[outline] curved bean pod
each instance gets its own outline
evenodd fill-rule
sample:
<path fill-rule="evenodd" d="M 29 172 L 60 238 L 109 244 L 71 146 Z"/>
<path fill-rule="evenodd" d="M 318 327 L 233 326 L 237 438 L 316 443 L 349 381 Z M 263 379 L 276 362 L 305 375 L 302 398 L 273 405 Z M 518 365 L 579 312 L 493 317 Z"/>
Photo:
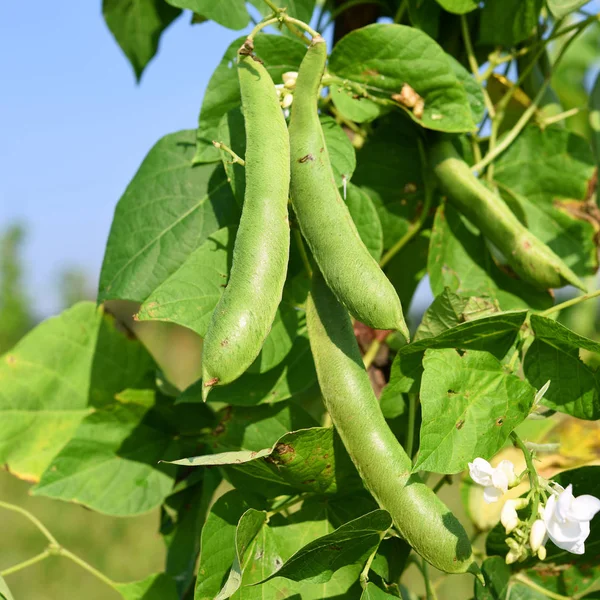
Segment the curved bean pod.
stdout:
<path fill-rule="evenodd" d="M 411 475 L 411 461 L 385 421 L 365 370 L 347 311 L 337 300 L 317 270 L 313 277 L 311 295 L 307 304 L 307 323 L 311 348 L 325 405 L 344 444 L 364 483 L 378 503 L 391 514 L 396 529 L 417 552 L 438 569 L 451 573 L 471 572 L 476 574 L 480 571 L 473 558 L 470 541 L 460 522 L 432 491 L 417 475 Z"/>
<path fill-rule="evenodd" d="M 541 289 L 558 288 L 571 284 L 583 290 L 585 286 L 566 264 L 545 244 L 530 232 L 518 219 L 502 199 L 488 188 L 476 177 L 448 139 L 440 138 L 429 148 L 429 157 L 438 180 L 450 203 L 469 219 L 502 253 L 508 263 L 521 278 Z"/>
<path fill-rule="evenodd" d="M 289 131 L 291 154 L 291 200 L 301 230 L 326 281 L 337 297 L 355 318 L 373 328 L 399 330 L 408 339 L 408 330 L 405 323 L 400 300 L 394 288 L 360 238 L 351 216 L 336 186 L 317 110 L 319 88 L 327 57 L 326 42 L 320 36 L 314 38 L 299 69 L 291 112 Z"/>
<path fill-rule="evenodd" d="M 243 209 L 234 247 L 232 267 L 227 287 L 214 311 L 204 342 L 202 361 L 203 394 L 204 400 L 213 386 L 227 384 L 238 378 L 256 359 L 270 330 L 281 298 L 287 270 L 290 234 L 287 208 L 290 176 L 289 138 L 286 125 L 272 79 L 262 63 L 251 55 L 251 46 L 247 41 L 238 54 L 238 71 L 247 140 L 245 158 L 246 185 Z"/>

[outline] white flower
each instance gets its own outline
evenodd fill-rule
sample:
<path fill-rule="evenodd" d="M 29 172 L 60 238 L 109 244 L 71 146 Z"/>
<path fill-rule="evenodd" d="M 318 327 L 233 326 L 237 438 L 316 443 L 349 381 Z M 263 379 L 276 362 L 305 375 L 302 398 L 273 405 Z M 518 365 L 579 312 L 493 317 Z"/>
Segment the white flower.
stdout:
<path fill-rule="evenodd" d="M 545 542 L 547 538 L 546 533 L 546 526 L 543 520 L 537 519 L 533 524 L 530 533 L 529 541 L 531 549 L 534 554 L 542 547 Z"/>
<path fill-rule="evenodd" d="M 286 72 L 282 74 L 282 79 L 284 83 L 284 86 L 289 89 L 293 89 L 295 87 L 296 81 L 298 74 L 298 72 L 292 71 L 290 72 Z"/>
<path fill-rule="evenodd" d="M 477 457 L 473 462 L 469 464 L 470 475 L 474 482 L 485 487 L 484 492 L 484 502 L 489 503 L 496 502 L 507 491 L 508 487 L 516 482 L 516 477 L 514 471 L 514 466 L 509 460 L 504 460 L 495 468 L 491 466 L 489 462 L 482 458 Z"/>
<path fill-rule="evenodd" d="M 510 499 L 505 502 L 502 508 L 500 518 L 502 524 L 505 528 L 507 535 L 519 525 L 519 518 L 516 511 L 526 507 L 528 503 L 528 499 L 522 498 L 520 499 Z"/>
<path fill-rule="evenodd" d="M 288 94 L 283 97 L 283 99 L 281 104 L 282 108 L 286 109 L 290 107 L 293 101 L 293 96 L 292 94 Z"/>
<path fill-rule="evenodd" d="M 584 543 L 590 533 L 590 521 L 600 509 L 600 500 L 592 495 L 584 495 L 574 498 L 571 484 L 565 490 L 557 486 L 560 490 L 556 495 L 550 496 L 543 510 L 543 518 L 549 538 L 560 548 L 575 554 L 583 554 L 585 550 Z"/>

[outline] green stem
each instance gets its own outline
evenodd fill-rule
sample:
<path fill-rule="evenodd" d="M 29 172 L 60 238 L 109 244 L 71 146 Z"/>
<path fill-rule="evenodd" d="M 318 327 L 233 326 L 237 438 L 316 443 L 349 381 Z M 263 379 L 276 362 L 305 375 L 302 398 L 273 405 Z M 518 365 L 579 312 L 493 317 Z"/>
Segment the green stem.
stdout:
<path fill-rule="evenodd" d="M 417 398 L 417 394 L 412 393 L 408 395 L 409 402 L 408 411 L 408 420 L 405 447 L 405 451 L 408 457 L 412 459 L 414 440 L 414 433 L 416 418 Z"/>
<path fill-rule="evenodd" d="M 447 475 L 444 475 L 437 483 L 433 488 L 433 492 L 437 494 L 440 489 L 446 484 L 452 484 L 452 480 L 451 476 Z"/>
<path fill-rule="evenodd" d="M 273 0 L 264 0 L 265 4 L 275 13 L 277 14 L 277 13 L 281 12 L 281 9 L 275 5 L 272 1 Z"/>
<path fill-rule="evenodd" d="M 53 554 L 48 548 L 39 554 L 31 558 L 20 563 L 14 565 L 0 572 L 0 577 L 5 577 L 11 574 L 19 571 L 35 564 L 44 560 Z"/>
<path fill-rule="evenodd" d="M 513 579 L 542 594 L 551 599 L 556 600 L 571 600 L 571 598 L 551 591 L 539 585 L 522 574 L 519 573 L 515 575 L 514 574 Z"/>
<path fill-rule="evenodd" d="M 533 462 L 532 454 L 515 431 L 512 431 L 510 435 L 512 439 L 522 452 L 525 460 L 528 472 L 533 501 L 531 507 L 531 514 L 528 520 L 531 524 L 538 519 L 538 510 L 541 488 L 538 475 Z"/>
<path fill-rule="evenodd" d="M 280 22 L 284 22 L 289 30 L 295 35 L 301 39 L 304 43 L 309 43 L 306 37 L 293 25 L 284 18 L 284 14 L 287 9 L 278 7 L 270 0 L 264 0 L 268 7 L 273 11 L 275 15 L 279 17 Z"/>
<path fill-rule="evenodd" d="M 301 233 L 299 229 L 295 227 L 292 229 L 294 238 L 298 248 L 304 267 L 309 278 L 312 278 L 312 269 L 304 244 Z"/>
<path fill-rule="evenodd" d="M 377 546 L 371 554 L 367 560 L 363 569 L 360 574 L 359 579 L 362 589 L 366 589 L 368 582 L 368 575 L 370 568 L 380 546 Z M 380 538 L 383 539 L 383 536 Z"/>
<path fill-rule="evenodd" d="M 479 67 L 476 59 L 471 40 L 466 17 L 461 14 L 461 23 L 462 35 L 466 50 L 469 64 L 474 77 L 477 81 L 479 78 Z M 487 110 L 492 119 L 495 115 L 495 109 L 486 88 L 482 86 L 481 88 L 483 93 L 484 102 Z"/>
<path fill-rule="evenodd" d="M 284 15 L 283 18 L 284 23 L 288 24 L 292 24 L 297 26 L 306 31 L 314 38 L 320 36 L 320 34 L 308 25 L 302 21 L 286 15 Z"/>
<path fill-rule="evenodd" d="M 543 127 L 547 126 L 554 123 L 559 122 L 577 114 L 586 108 L 576 107 L 546 118 L 539 124 Z"/>
<path fill-rule="evenodd" d="M 30 520 L 46 538 L 52 546 L 60 546 L 55 538 L 49 531 L 36 517 L 26 510 L 16 505 L 11 504 L 6 502 L 0 501 L 0 507 L 20 514 Z"/>
<path fill-rule="evenodd" d="M 435 591 L 431 584 L 429 574 L 429 570 L 428 563 L 422 558 L 422 569 L 421 569 L 424 580 L 426 592 L 426 600 L 437 600 L 437 596 Z"/>
<path fill-rule="evenodd" d="M 245 161 L 240 157 L 231 149 L 227 146 L 221 142 L 213 141 L 213 145 L 218 149 L 222 150 L 227 153 L 231 155 L 232 159 L 232 163 L 236 163 L 242 165 L 240 166 L 245 166 Z"/>
<path fill-rule="evenodd" d="M 588 300 L 596 297 L 600 296 L 600 290 L 596 290 L 564 302 L 556 305 L 546 310 L 539 313 L 540 317 L 541 316 L 547 317 L 549 315 Z"/>
<path fill-rule="evenodd" d="M 281 21 L 280 17 L 273 17 L 262 21 L 255 26 L 247 37 L 253 40 L 256 35 L 264 28 L 278 23 Z"/>
<path fill-rule="evenodd" d="M 118 584 L 102 573 L 93 567 L 88 563 L 76 555 L 64 548 L 58 548 L 56 553 L 59 555 L 69 559 L 110 587 L 118 591 Z"/>
<path fill-rule="evenodd" d="M 424 185 L 425 198 L 421 212 L 416 222 L 411 225 L 403 237 L 390 248 L 383 256 L 380 260 L 379 264 L 381 268 L 388 264 L 392 258 L 408 244 L 419 231 L 425 222 L 428 216 L 433 197 L 433 191 L 432 179 L 428 175 L 426 165 L 426 160 L 425 151 L 421 140 L 418 139 L 419 148 L 422 164 L 422 173 Z"/>
<path fill-rule="evenodd" d="M 372 340 L 372 341 L 363 358 L 363 363 L 366 370 L 368 370 L 376 356 L 381 346 L 381 341 L 376 338 Z"/>
<path fill-rule="evenodd" d="M 408 3 L 407 0 L 402 0 L 400 3 L 396 13 L 394 17 L 394 23 L 398 24 L 399 23 L 400 23 L 408 7 Z"/>

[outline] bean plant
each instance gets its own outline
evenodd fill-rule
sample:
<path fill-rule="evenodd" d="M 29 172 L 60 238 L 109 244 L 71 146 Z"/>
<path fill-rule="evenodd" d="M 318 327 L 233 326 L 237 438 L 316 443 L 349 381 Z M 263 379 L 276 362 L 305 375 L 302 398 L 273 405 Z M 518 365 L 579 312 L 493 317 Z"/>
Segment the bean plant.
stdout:
<path fill-rule="evenodd" d="M 0 598 L 11 600 L 10 575 L 54 555 L 75 562 L 107 584 L 107 597 L 141 600 L 472 598 L 479 600 L 598 598 L 600 587 L 600 472 L 595 455 L 572 459 L 559 432 L 576 424 L 580 432 L 600 418 L 599 344 L 581 319 L 564 320 L 565 309 L 595 306 L 600 221 L 596 195 L 600 108 L 600 80 L 592 87 L 588 106 L 564 106 L 566 88 L 554 86 L 582 39 L 597 34 L 599 16 L 588 11 L 583 0 L 183 0 L 103 0 L 103 18 L 139 78 L 157 50 L 161 33 L 185 10 L 200 35 L 206 19 L 242 33 L 220 59 L 207 48 L 200 60 L 214 64 L 195 128 L 166 134 L 149 152 L 117 204 L 101 271 L 97 303 L 83 302 L 40 324 L 0 358 L 0 460 L 14 476 L 33 482 L 32 494 L 76 503 L 109 516 L 131 517 L 160 508 L 158 528 L 167 550 L 164 571 L 135 582 L 115 582 L 66 548 L 47 525 L 20 507 L 0 501 L 0 509 L 22 514 L 38 527 L 48 542 L 39 554 L 0 573 Z M 160 352 L 141 326 L 187 332 L 203 348 L 195 369 L 184 381 L 170 372 L 168 356 L 185 357 L 188 350 L 175 340 Z"/>

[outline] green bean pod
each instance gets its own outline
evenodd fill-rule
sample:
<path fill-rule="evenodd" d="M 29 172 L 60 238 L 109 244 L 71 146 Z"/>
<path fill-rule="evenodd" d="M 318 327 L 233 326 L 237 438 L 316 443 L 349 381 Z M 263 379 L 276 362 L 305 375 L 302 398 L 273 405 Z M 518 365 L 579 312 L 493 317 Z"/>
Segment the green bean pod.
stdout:
<path fill-rule="evenodd" d="M 307 323 L 310 342 L 323 399 L 332 421 L 364 483 L 381 507 L 390 513 L 396 529 L 419 554 L 437 568 L 450 573 L 471 572 L 476 574 L 480 571 L 473 558 L 470 541 L 461 524 L 428 486 L 416 475 L 411 475 L 411 461 L 385 421 L 365 370 L 347 311 L 337 300 L 319 272 L 314 271 L 311 294 L 307 304 Z"/>
<path fill-rule="evenodd" d="M 475 176 L 447 138 L 440 138 L 431 145 L 429 155 L 435 174 L 450 203 L 471 221 L 502 253 L 508 263 L 521 278 L 541 289 L 559 288 L 569 284 L 585 290 L 585 286 L 566 264 L 546 245 L 524 226 L 500 197 L 488 188 Z"/>
<path fill-rule="evenodd" d="M 227 286 L 215 309 L 204 341 L 202 361 L 203 395 L 205 400 L 212 386 L 228 384 L 239 377 L 256 359 L 271 328 L 281 298 L 287 270 L 290 234 L 287 205 L 289 196 L 290 165 L 289 140 L 285 121 L 271 77 L 261 62 L 250 54 L 251 42 L 249 48 L 245 44 L 238 55 L 238 70 L 246 134 L 245 172 L 246 182 L 243 210 L 235 242 L 231 272 Z"/>
<path fill-rule="evenodd" d="M 362 241 L 346 205 L 340 195 L 336 185 L 317 109 L 319 88 L 327 57 L 326 42 L 320 36 L 314 38 L 300 66 L 295 88 L 289 127 L 291 155 L 291 200 L 300 228 L 325 279 L 337 297 L 355 318 L 373 328 L 398 330 L 408 339 L 409 334 L 405 323 L 400 300 L 394 288 Z"/>

